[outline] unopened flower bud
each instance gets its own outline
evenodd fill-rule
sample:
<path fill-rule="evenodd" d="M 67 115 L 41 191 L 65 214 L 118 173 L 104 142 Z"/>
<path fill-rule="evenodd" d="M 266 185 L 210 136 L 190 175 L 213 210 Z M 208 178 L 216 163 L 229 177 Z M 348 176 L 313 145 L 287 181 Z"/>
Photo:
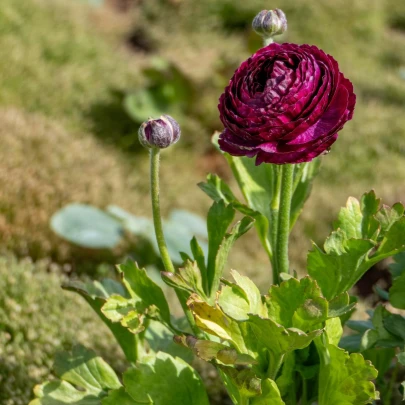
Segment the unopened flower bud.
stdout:
<path fill-rule="evenodd" d="M 161 149 L 166 148 L 178 141 L 181 133 L 179 124 L 170 115 L 163 115 L 158 119 L 150 119 L 141 125 L 138 132 L 139 140 L 142 145 L 147 148 L 157 148 Z"/>
<path fill-rule="evenodd" d="M 287 20 L 285 15 L 283 11 L 279 9 L 272 10 L 264 10 L 257 14 L 255 18 L 253 19 L 252 26 L 255 32 L 265 38 L 269 38 L 273 36 L 283 34 L 287 29 Z"/>

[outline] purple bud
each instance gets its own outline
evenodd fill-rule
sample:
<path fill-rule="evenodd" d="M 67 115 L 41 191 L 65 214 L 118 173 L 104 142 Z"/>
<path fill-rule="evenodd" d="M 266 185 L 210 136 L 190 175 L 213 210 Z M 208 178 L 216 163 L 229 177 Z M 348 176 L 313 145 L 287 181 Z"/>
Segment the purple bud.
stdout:
<path fill-rule="evenodd" d="M 287 20 L 285 15 L 283 11 L 279 9 L 275 9 L 273 10 L 263 10 L 259 13 L 256 16 L 253 20 L 252 25 L 253 28 L 256 33 L 266 38 L 270 38 L 270 37 L 284 33 L 287 29 Z"/>
<path fill-rule="evenodd" d="M 158 119 L 150 119 L 141 125 L 138 132 L 139 140 L 142 145 L 147 148 L 156 148 L 161 149 L 166 148 L 178 141 L 181 133 L 179 124 L 170 115 L 163 115 Z"/>

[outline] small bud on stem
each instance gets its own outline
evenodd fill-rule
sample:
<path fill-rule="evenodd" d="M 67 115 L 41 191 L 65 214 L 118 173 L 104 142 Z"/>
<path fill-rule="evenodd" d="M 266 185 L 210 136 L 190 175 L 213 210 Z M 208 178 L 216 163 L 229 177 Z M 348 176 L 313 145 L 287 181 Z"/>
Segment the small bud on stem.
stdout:
<path fill-rule="evenodd" d="M 179 123 L 169 115 L 163 115 L 158 119 L 150 119 L 141 125 L 138 132 L 140 144 L 147 148 L 156 148 L 161 149 L 166 148 L 178 141 L 181 133 Z"/>
<path fill-rule="evenodd" d="M 285 15 L 283 11 L 279 9 L 272 10 L 263 10 L 257 14 L 252 23 L 252 27 L 257 34 L 261 36 L 266 40 L 276 35 L 279 35 L 283 33 L 287 30 L 287 20 Z"/>

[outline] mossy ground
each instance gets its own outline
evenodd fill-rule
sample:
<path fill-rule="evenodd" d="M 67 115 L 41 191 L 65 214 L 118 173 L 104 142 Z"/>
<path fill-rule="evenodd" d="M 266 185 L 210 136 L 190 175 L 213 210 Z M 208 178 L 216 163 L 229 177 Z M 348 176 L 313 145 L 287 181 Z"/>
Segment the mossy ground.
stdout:
<path fill-rule="evenodd" d="M 185 208 L 204 215 L 211 202 L 195 186 L 210 171 L 216 171 L 230 180 L 230 174 L 223 162 L 211 149 L 209 137 L 214 130 L 221 128 L 216 108 L 217 99 L 234 69 L 260 44 L 250 32 L 249 23 L 254 14 L 268 5 L 264 1 L 206 0 L 147 0 L 138 2 L 124 14 L 110 8 L 88 7 L 85 1 L 3 0 L 0 10 L 0 140 L 0 248 L 37 260 L 45 258 L 62 263 L 75 263 L 80 266 L 80 260 L 114 262 L 122 252 L 95 254 L 76 250 L 56 238 L 49 229 L 49 218 L 57 209 L 70 202 L 87 202 L 101 207 L 113 203 L 136 214 L 149 215 L 147 152 L 137 147 L 136 126 L 122 108 L 122 94 L 145 84 L 142 69 L 157 55 L 177 64 L 199 89 L 192 105 L 192 118 L 182 118 L 185 130 L 178 145 L 164 153 L 162 180 L 163 210 Z M 347 124 L 329 155 L 324 157 L 321 173 L 315 182 L 312 195 L 292 236 L 292 260 L 294 268 L 303 271 L 310 238 L 321 242 L 330 230 L 330 224 L 349 195 L 359 196 L 371 188 L 388 204 L 405 198 L 404 180 L 405 176 L 405 78 L 405 3 L 397 0 L 287 0 L 271 6 L 283 8 L 288 17 L 289 29 L 282 41 L 315 44 L 334 56 L 339 62 L 341 69 L 354 83 L 358 99 L 354 120 Z M 39 347 L 23 330 L 31 319 L 25 311 L 20 312 L 14 324 L 24 350 L 8 341 L 0 359 L 15 357 L 18 370 L 4 362 L 1 384 L 22 384 L 8 392 L 7 405 L 26 403 L 32 378 L 27 376 L 31 371 L 40 378 L 45 375 L 53 353 L 59 346 L 71 342 L 78 327 L 90 331 L 91 313 L 70 321 L 70 296 L 56 294 L 58 280 L 51 274 L 37 273 L 33 264 L 17 265 L 14 259 L 5 258 L 0 264 L 1 276 L 9 284 L 12 277 L 33 277 L 39 286 L 30 291 L 31 281 L 14 282 L 12 295 L 17 309 L 26 305 L 36 309 L 38 329 L 53 330 L 53 341 L 40 356 L 47 360 L 36 360 Z M 230 266 L 250 275 L 263 286 L 269 284 L 269 265 L 253 232 L 239 241 L 231 256 Z M 62 318 L 66 320 L 63 329 L 53 324 Z"/>

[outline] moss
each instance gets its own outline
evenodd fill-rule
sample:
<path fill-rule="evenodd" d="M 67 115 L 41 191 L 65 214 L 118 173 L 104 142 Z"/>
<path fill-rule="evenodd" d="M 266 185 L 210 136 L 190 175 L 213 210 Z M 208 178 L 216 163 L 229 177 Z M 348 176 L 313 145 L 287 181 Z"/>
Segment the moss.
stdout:
<path fill-rule="evenodd" d="M 0 257 L 0 290 L 7 293 L 0 296 L 0 403 L 4 405 L 26 405 L 31 395 L 33 386 L 47 379 L 50 375 L 55 353 L 78 342 L 94 349 L 116 368 L 122 370 L 125 365 L 125 360 L 108 329 L 96 316 L 88 305 L 81 297 L 61 290 L 60 286 L 64 278 L 59 267 L 43 262 L 34 264 L 29 260 L 18 260 L 12 255 Z M 51 272 L 45 271 L 51 267 Z"/>

